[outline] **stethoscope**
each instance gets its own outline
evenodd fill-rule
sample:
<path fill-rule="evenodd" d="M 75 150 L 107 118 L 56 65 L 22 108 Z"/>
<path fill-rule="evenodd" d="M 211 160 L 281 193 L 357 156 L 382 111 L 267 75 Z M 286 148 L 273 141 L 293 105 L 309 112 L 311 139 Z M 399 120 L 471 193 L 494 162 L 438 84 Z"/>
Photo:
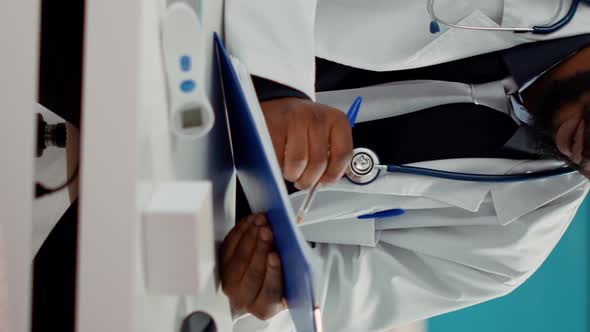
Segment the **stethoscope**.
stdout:
<path fill-rule="evenodd" d="M 576 172 L 574 168 L 566 166 L 544 171 L 515 174 L 501 175 L 453 172 L 412 166 L 406 166 L 394 164 L 386 165 L 381 165 L 378 156 L 372 150 L 365 148 L 358 148 L 353 151 L 353 155 L 346 172 L 346 177 L 353 183 L 360 185 L 366 185 L 376 180 L 381 174 L 390 173 L 400 173 L 460 181 L 497 183 L 520 182 L 530 181 L 568 174 Z"/>
<path fill-rule="evenodd" d="M 503 175 L 454 172 L 411 166 L 406 166 L 394 164 L 386 165 L 381 165 L 375 152 L 366 148 L 358 148 L 353 151 L 353 155 L 346 172 L 346 177 L 353 183 L 360 185 L 366 185 L 376 180 L 381 174 L 390 173 L 400 173 L 432 177 L 451 180 L 474 182 L 502 183 L 521 182 L 543 179 L 577 172 L 574 168 L 566 166 L 544 171 Z M 489 31 L 505 31 L 521 33 L 549 34 L 558 30 L 570 23 L 576 12 L 580 2 L 590 4 L 590 0 L 573 0 L 569 9 L 565 16 L 556 22 L 546 26 L 522 27 L 488 27 L 453 24 L 445 21 L 438 17 L 434 10 L 434 0 L 428 0 L 428 12 L 432 19 L 430 29 L 433 34 L 440 31 L 440 24 L 453 28 Z M 550 22 L 556 21 L 563 8 L 565 0 L 560 0 L 559 8 Z"/>
<path fill-rule="evenodd" d="M 582 2 L 590 4 L 590 0 L 572 0 L 571 5 L 567 13 L 560 19 L 554 23 L 548 25 L 529 27 L 488 27 L 453 24 L 439 18 L 434 11 L 434 0 L 428 0 L 428 12 L 432 20 L 430 26 L 431 33 L 436 33 L 440 32 L 440 24 L 444 25 L 451 28 L 455 28 L 472 30 L 495 31 L 504 31 L 520 33 L 524 33 L 547 34 L 555 32 L 562 28 L 571 22 L 577 10 L 579 3 Z M 557 19 L 563 8 L 564 4 L 564 0 L 560 0 L 560 4 L 555 16 L 548 22 L 553 22 Z"/>

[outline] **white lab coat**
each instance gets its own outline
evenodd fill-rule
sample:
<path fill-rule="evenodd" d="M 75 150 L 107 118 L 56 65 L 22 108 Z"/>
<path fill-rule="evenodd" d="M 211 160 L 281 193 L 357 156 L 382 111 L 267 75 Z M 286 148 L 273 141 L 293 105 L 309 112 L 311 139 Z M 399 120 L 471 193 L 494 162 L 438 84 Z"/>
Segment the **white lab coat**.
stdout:
<path fill-rule="evenodd" d="M 225 39 L 229 51 L 247 65 L 249 71 L 255 75 L 261 76 L 295 88 L 313 98 L 315 75 L 314 60 L 316 56 L 354 67 L 380 71 L 398 70 L 427 66 L 503 49 L 533 41 L 571 36 L 589 32 L 590 20 L 590 5 L 580 4 L 574 20 L 563 29 L 549 35 L 519 34 L 500 32 L 486 32 L 444 28 L 440 34 L 432 35 L 429 31 L 429 19 L 426 8 L 427 0 L 318 0 L 225 0 Z M 435 0 L 438 15 L 453 22 L 487 26 L 513 26 L 528 27 L 548 21 L 558 8 L 558 0 Z M 570 0 L 565 0 L 565 10 L 569 9 Z"/>
<path fill-rule="evenodd" d="M 313 261 L 316 296 L 323 310 L 325 331 L 381 331 L 479 303 L 509 293 L 525 281 L 542 263 L 562 236 L 590 188 L 588 180 L 577 174 L 524 183 L 502 184 L 470 183 L 399 174 L 387 174 L 369 185 L 357 186 L 344 180 L 319 192 L 302 230 L 307 240 L 319 243 L 315 249 L 318 259 Z M 550 36 L 520 35 L 505 33 L 476 32 L 452 29 L 435 36 L 429 35 L 425 1 L 385 0 L 356 1 L 352 0 L 288 0 L 226 0 L 226 40 L 231 52 L 243 61 L 252 73 L 291 86 L 314 96 L 314 57 L 317 56 L 355 67 L 376 70 L 396 70 L 427 66 L 503 49 L 542 38 L 556 38 L 590 32 L 590 8 L 581 4 L 576 17 L 568 27 Z M 437 6 L 453 20 L 468 24 L 529 26 L 548 20 L 557 7 L 554 0 L 517 0 L 495 1 L 440 0 Z M 496 159 L 455 159 L 424 162 L 413 165 L 445 170 L 491 174 L 519 173 L 555 167 L 557 162 Z M 292 331 L 292 324 L 286 311 L 266 323 L 247 316 L 235 323 L 235 331 Z M 355 216 L 393 208 L 407 209 L 406 215 L 387 219 L 358 221 Z M 291 197 L 295 208 L 301 203 L 304 193 L 296 193 Z"/>
<path fill-rule="evenodd" d="M 316 272 L 314 283 L 323 312 L 325 331 L 382 331 L 482 302 L 508 293 L 523 283 L 544 261 L 564 233 L 590 187 L 590 183 L 579 174 L 519 184 L 487 184 L 459 182 L 399 174 L 389 174 L 366 186 L 356 186 L 344 180 L 319 192 L 307 222 L 301 228 L 306 238 L 321 243 L 314 249 L 321 259 L 312 262 Z M 413 165 L 456 171 L 497 174 L 517 173 L 554 167 L 556 162 L 494 159 L 456 159 L 418 163 Z M 250 316 L 235 323 L 235 331 L 293 331 L 286 311 L 268 322 L 260 322 Z M 358 221 L 353 216 L 393 208 L 407 209 L 406 215 L 387 219 Z M 291 196 L 295 206 L 302 201 L 302 193 Z"/>

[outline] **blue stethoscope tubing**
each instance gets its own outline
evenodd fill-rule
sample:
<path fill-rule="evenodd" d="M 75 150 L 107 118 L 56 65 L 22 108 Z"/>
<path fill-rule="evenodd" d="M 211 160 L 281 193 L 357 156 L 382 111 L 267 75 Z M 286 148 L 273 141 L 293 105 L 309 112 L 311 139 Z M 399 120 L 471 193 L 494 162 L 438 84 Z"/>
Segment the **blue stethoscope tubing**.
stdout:
<path fill-rule="evenodd" d="M 561 29 L 571 22 L 577 12 L 578 6 L 581 2 L 588 4 L 590 4 L 590 0 L 572 0 L 570 7 L 565 16 L 553 24 L 546 26 L 536 26 L 528 28 L 506 28 L 502 27 L 498 28 L 490 27 L 481 27 L 458 25 L 446 22 L 438 18 L 434 12 L 434 0 L 429 0 L 428 6 L 428 10 L 432 20 L 430 27 L 431 34 L 440 32 L 440 27 L 439 23 L 454 28 L 493 31 L 510 31 L 518 33 L 550 34 Z"/>
<path fill-rule="evenodd" d="M 564 27 L 571 22 L 578 8 L 578 6 L 581 1 L 590 4 L 590 1 L 586 0 L 572 0 L 571 6 L 566 14 L 563 18 L 551 25 L 547 26 L 534 26 L 532 33 L 539 34 L 547 34 L 555 32 L 559 30 Z"/>
<path fill-rule="evenodd" d="M 516 174 L 501 175 L 483 174 L 477 174 L 445 171 L 411 166 L 393 165 L 379 165 L 391 173 L 399 173 L 431 177 L 459 181 L 463 181 L 485 183 L 512 183 L 529 181 L 543 179 L 572 173 L 577 171 L 570 167 L 562 167 L 544 171 Z M 356 218 L 360 220 L 369 219 L 379 219 L 403 216 L 407 212 L 403 209 L 398 208 L 362 215 Z M 348 180 L 358 185 L 366 185 L 371 183 L 377 179 L 381 174 L 381 168 L 378 172 L 371 173 L 370 177 L 363 182 L 355 181 L 354 177 L 351 177 L 349 172 L 352 167 L 352 161 L 346 176 Z M 361 149 L 366 151 L 368 149 Z"/>
<path fill-rule="evenodd" d="M 359 148 L 354 151 L 352 160 L 349 164 L 346 174 L 346 178 L 353 183 L 359 185 L 366 185 L 373 182 L 385 171 L 388 173 L 398 173 L 414 175 L 431 177 L 456 181 L 498 183 L 510 183 L 523 182 L 544 179 L 578 172 L 575 168 L 566 166 L 537 172 L 530 172 L 515 174 L 483 174 L 455 172 L 412 166 L 407 166 L 394 164 L 384 165 L 380 165 L 377 155 L 371 150 L 364 148 Z"/>
<path fill-rule="evenodd" d="M 516 182 L 522 182 L 543 179 L 572 173 L 577 171 L 575 169 L 568 167 L 564 167 L 543 171 L 518 174 L 497 175 L 485 174 L 476 174 L 444 171 L 417 167 L 396 165 L 387 165 L 387 171 L 393 173 L 400 173 L 427 176 L 457 181 L 480 182 L 505 183 Z"/>

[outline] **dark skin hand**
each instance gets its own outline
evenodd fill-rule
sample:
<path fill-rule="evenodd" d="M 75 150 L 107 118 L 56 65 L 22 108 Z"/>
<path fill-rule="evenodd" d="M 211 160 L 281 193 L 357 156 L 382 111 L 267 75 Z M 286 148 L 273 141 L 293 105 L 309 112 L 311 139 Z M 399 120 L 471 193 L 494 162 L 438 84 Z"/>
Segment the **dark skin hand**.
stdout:
<path fill-rule="evenodd" d="M 282 98 L 260 103 L 262 108 L 278 161 L 285 179 L 294 183 L 300 189 L 308 189 L 316 183 L 333 183 L 343 176 L 352 154 L 352 132 L 346 115 L 339 110 L 307 100 L 294 98 Z M 265 217 L 261 215 L 252 215 L 239 222 L 224 240 L 221 255 L 221 275 L 223 291 L 229 298 L 233 311 L 238 314 L 249 313 L 262 320 L 267 320 L 286 308 L 286 303 L 283 297 L 282 272 L 278 254 L 273 249 L 273 235 Z"/>
<path fill-rule="evenodd" d="M 317 182 L 324 184 L 336 182 L 343 176 L 352 154 L 353 145 L 352 132 L 347 117 L 343 112 L 328 106 L 303 99 L 288 97 L 262 102 L 261 105 L 270 134 L 275 152 L 284 177 L 288 181 L 293 182 L 298 189 L 308 189 Z"/>
<path fill-rule="evenodd" d="M 237 224 L 224 240 L 221 253 L 221 271 L 222 289 L 229 299 L 234 312 L 238 314 L 249 313 L 262 320 L 267 320 L 286 308 L 286 303 L 283 297 L 282 272 L 278 254 L 273 249 L 273 239 L 272 232 L 264 215 L 258 214 L 248 216 Z"/>

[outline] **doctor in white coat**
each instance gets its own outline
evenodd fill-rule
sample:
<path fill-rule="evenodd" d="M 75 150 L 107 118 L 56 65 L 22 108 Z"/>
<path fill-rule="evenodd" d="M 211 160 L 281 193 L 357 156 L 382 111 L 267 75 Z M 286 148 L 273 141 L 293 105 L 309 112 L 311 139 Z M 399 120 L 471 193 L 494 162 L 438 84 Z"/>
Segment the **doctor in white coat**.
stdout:
<path fill-rule="evenodd" d="M 589 180 L 580 173 L 521 183 L 475 183 L 390 173 L 367 185 L 358 186 L 345 179 L 321 187 L 310 212 L 301 228 L 307 240 L 314 242 L 319 259 L 314 261 L 316 294 L 323 310 L 325 331 L 382 331 L 472 305 L 509 293 L 529 278 L 543 262 L 562 236 L 590 188 Z M 444 28 L 439 34 L 430 34 L 427 1 L 381 0 L 360 1 L 346 0 L 262 0 L 256 1 L 226 0 L 226 42 L 231 52 L 243 61 L 253 75 L 297 92 L 314 101 L 325 102 L 336 108 L 345 108 L 342 96 L 363 95 L 365 100 L 358 120 L 360 124 L 400 116 L 411 111 L 388 111 L 386 94 L 374 93 L 373 85 L 316 93 L 316 59 L 367 72 L 397 72 L 432 67 L 480 55 L 489 54 L 544 40 L 578 41 L 573 48 L 530 75 L 525 82 L 516 74 L 501 78 L 503 82 L 511 82 L 513 89 L 527 95 L 525 89 L 548 75 L 554 79 L 572 79 L 576 73 L 590 71 L 590 39 L 581 37 L 590 33 L 590 6 L 581 3 L 573 20 L 557 32 L 547 35 L 488 32 Z M 547 23 L 561 9 L 559 0 L 440 0 L 434 2 L 438 15 L 453 23 L 482 26 L 532 26 Z M 590 91 L 579 91 L 574 99 L 558 103 L 559 109 L 551 117 L 550 126 L 560 124 L 552 137 L 561 156 L 580 166 L 588 156 L 588 128 Z M 444 170 L 485 174 L 514 174 L 559 167 L 564 161 L 541 159 L 495 157 L 491 158 L 457 158 L 424 160 L 411 165 Z M 243 315 L 234 323 L 237 331 L 293 331 L 288 311 L 284 310 L 270 318 L 268 314 Z M 404 216 L 358 221 L 357 216 L 395 208 L 406 209 Z M 295 208 L 301 203 L 306 191 L 291 194 Z M 521 110 L 540 105 L 520 101 Z M 528 120 L 518 115 L 514 121 L 524 127 Z M 558 15 L 565 13 L 571 1 L 566 0 Z M 512 98 L 508 108 L 519 108 Z M 387 138 L 388 132 L 378 133 Z"/>

